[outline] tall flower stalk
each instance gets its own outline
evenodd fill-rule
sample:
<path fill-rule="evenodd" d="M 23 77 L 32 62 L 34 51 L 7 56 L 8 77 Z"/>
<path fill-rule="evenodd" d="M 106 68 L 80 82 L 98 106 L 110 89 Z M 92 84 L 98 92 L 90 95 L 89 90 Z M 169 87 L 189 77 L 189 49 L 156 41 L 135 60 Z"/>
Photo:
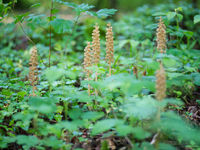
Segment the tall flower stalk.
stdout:
<path fill-rule="evenodd" d="M 32 88 L 32 94 L 30 95 L 35 96 L 36 96 L 35 91 L 37 88 L 36 86 L 38 82 L 38 67 L 37 69 L 38 63 L 38 59 L 37 48 L 34 46 L 35 47 L 31 48 L 31 55 L 29 65 L 29 80 L 31 84 Z"/>
<path fill-rule="evenodd" d="M 166 96 L 166 77 L 164 68 L 161 62 L 160 64 L 160 68 L 156 73 L 156 98 L 158 101 L 162 101 Z M 160 130 L 158 127 L 157 132 L 153 138 L 153 141 L 152 139 L 151 144 L 154 144 L 157 149 L 159 141 L 160 135 Z M 156 118 L 157 121 L 160 121 L 160 116 L 161 110 L 160 106 L 158 106 L 158 110 Z"/>
<path fill-rule="evenodd" d="M 156 39 L 157 43 L 157 50 L 161 52 L 159 53 L 166 53 L 166 47 L 167 49 L 166 42 L 166 27 L 161 17 L 160 17 L 157 30 L 156 37 L 157 35 L 157 41 Z"/>
<path fill-rule="evenodd" d="M 84 68 L 84 72 L 86 73 L 87 79 L 87 80 L 91 80 L 90 77 L 90 75 L 93 73 L 87 68 L 91 66 L 92 66 L 92 55 L 90 42 L 88 42 L 87 45 L 84 50 L 84 64 L 83 62 Z M 88 94 L 90 97 L 90 90 L 91 88 L 89 84 L 88 85 Z"/>
<path fill-rule="evenodd" d="M 98 66 L 100 59 L 100 33 L 98 24 L 96 24 L 92 34 L 92 43 L 93 59 L 93 63 L 97 66 Z M 98 79 L 98 74 L 96 71 L 95 76 L 95 81 L 99 80 Z M 97 89 L 95 89 L 95 94 L 98 95 Z"/>
<path fill-rule="evenodd" d="M 106 60 L 109 65 L 109 76 L 111 76 L 111 69 L 112 71 L 111 66 L 111 64 L 114 60 L 114 47 L 113 34 L 112 27 L 110 23 L 106 25 L 108 26 L 107 27 L 106 31 L 107 29 L 106 36 Z"/>
<path fill-rule="evenodd" d="M 160 64 L 160 68 L 156 73 L 156 98 L 158 101 L 162 101 L 166 96 L 166 77 L 164 68 L 161 62 Z"/>

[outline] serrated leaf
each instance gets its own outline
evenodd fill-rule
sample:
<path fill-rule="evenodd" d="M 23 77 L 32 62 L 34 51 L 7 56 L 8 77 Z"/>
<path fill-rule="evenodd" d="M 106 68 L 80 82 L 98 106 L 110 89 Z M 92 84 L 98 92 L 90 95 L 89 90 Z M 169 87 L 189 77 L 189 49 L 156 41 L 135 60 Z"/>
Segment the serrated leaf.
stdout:
<path fill-rule="evenodd" d="M 62 146 L 63 142 L 62 140 L 58 140 L 55 136 L 49 136 L 51 137 L 47 137 L 42 140 L 42 144 L 46 146 L 51 147 L 55 149 L 58 149 Z"/>
<path fill-rule="evenodd" d="M 95 135 L 106 131 L 111 129 L 113 127 L 118 123 L 119 123 L 119 120 L 115 119 L 105 119 L 107 120 L 102 120 L 97 122 L 94 126 L 92 130 L 92 135 Z"/>
<path fill-rule="evenodd" d="M 63 75 L 64 75 L 65 71 L 64 73 L 64 70 L 56 68 L 57 67 L 49 67 L 51 68 L 47 68 L 44 72 L 44 74 L 47 80 L 51 83 L 59 78 Z"/>
<path fill-rule="evenodd" d="M 87 113 L 83 113 L 82 116 L 83 119 L 96 120 L 104 116 L 104 113 L 102 112 L 85 112 Z"/>
<path fill-rule="evenodd" d="M 96 13 L 98 17 L 102 18 L 105 17 L 111 16 L 114 15 L 117 10 L 115 9 L 102 9 L 98 11 L 96 12 L 98 13 Z"/>
<path fill-rule="evenodd" d="M 50 22 L 50 23 L 52 26 L 55 32 L 61 34 L 68 32 L 71 32 L 72 28 L 72 23 L 73 25 L 72 21 L 68 20 L 66 20 L 57 18 Z"/>
<path fill-rule="evenodd" d="M 28 148 L 38 145 L 36 144 L 39 144 L 39 140 L 34 136 L 19 135 L 17 137 L 16 135 L 16 140 L 19 145 L 26 145 L 27 149 Z"/>
<path fill-rule="evenodd" d="M 142 99 L 137 99 L 131 98 L 127 100 L 126 104 L 125 104 L 121 107 L 123 112 L 124 112 L 128 115 L 126 116 L 132 116 L 136 117 L 141 120 L 144 119 L 149 119 L 154 116 L 157 111 L 157 102 L 153 99 L 149 97 L 145 97 Z M 141 111 L 141 110 L 145 110 L 146 111 Z"/>
<path fill-rule="evenodd" d="M 52 113 L 56 111 L 56 107 L 55 100 L 51 98 L 47 98 L 35 97 L 31 97 L 28 102 L 28 105 L 29 103 L 31 109 L 38 112 L 45 114 Z"/>

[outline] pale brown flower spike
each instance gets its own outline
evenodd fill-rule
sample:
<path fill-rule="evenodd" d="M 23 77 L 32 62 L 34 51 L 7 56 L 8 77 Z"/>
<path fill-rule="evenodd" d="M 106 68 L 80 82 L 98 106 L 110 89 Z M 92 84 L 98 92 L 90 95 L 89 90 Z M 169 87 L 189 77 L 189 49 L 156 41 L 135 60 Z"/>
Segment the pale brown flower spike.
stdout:
<path fill-rule="evenodd" d="M 92 41 L 93 39 L 92 43 L 93 57 L 93 63 L 96 65 L 98 65 L 100 60 L 100 33 L 98 24 L 96 24 L 92 34 Z M 96 71 L 95 76 L 96 74 L 95 81 L 99 80 L 98 79 L 98 74 Z M 95 92 L 97 96 L 98 94 L 97 89 L 95 89 Z"/>
<path fill-rule="evenodd" d="M 87 80 L 90 80 L 90 75 L 92 72 L 87 68 L 91 66 L 92 66 L 92 55 L 90 42 L 88 42 L 86 48 L 84 50 L 84 64 L 83 62 L 84 68 L 84 72 L 86 72 L 87 78 Z M 88 94 L 90 97 L 90 86 L 88 83 Z"/>
<path fill-rule="evenodd" d="M 106 60 L 109 65 L 109 76 L 111 76 L 111 64 L 114 60 L 114 47 L 113 34 L 112 27 L 110 23 L 107 24 L 107 28 L 106 31 L 107 29 L 106 36 Z"/>
<path fill-rule="evenodd" d="M 30 95 L 35 96 L 36 96 L 35 91 L 37 89 L 36 86 L 38 82 L 38 67 L 37 69 L 38 63 L 38 58 L 37 49 L 34 45 L 34 47 L 32 47 L 30 53 L 31 51 L 31 55 L 29 65 L 29 80 L 31 84 L 32 88 L 32 94 Z"/>
<path fill-rule="evenodd" d="M 166 76 L 164 68 L 161 62 L 160 64 L 160 68 L 156 73 L 156 98 L 158 101 L 162 101 L 166 96 Z"/>
<path fill-rule="evenodd" d="M 92 36 L 92 41 L 93 39 L 92 44 L 92 48 L 94 56 L 93 58 L 95 58 L 93 60 L 94 64 L 98 65 L 97 64 L 99 63 L 100 59 L 100 33 L 98 23 L 97 25 L 96 23 L 95 28 L 93 31 Z"/>
<path fill-rule="evenodd" d="M 157 41 L 156 39 L 157 43 L 157 50 L 161 52 L 159 53 L 166 53 L 166 47 L 167 49 L 166 42 L 166 27 L 162 19 L 162 17 L 160 17 L 157 30 L 156 37 L 157 35 Z"/>
<path fill-rule="evenodd" d="M 90 42 L 88 42 L 87 45 L 84 50 L 84 64 L 83 62 L 84 66 L 84 70 L 87 74 L 88 77 L 89 75 L 91 71 L 90 72 L 87 68 L 91 66 L 92 64 L 92 55 Z"/>

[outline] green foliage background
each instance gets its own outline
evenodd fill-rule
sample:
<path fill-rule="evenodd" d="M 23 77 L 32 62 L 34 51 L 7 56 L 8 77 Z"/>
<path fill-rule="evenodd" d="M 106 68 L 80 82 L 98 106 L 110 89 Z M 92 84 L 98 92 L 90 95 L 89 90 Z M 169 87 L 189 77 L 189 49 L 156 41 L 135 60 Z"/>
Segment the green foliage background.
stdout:
<path fill-rule="evenodd" d="M 54 0 L 55 4 L 52 10 L 53 17 L 49 17 L 50 7 L 50 1 L 29 1 L 35 5 L 28 7 L 20 5 L 19 10 L 24 10 L 11 12 L 11 6 L 0 3 L 2 21 L 0 23 L 0 118 L 0 149 L 7 149 L 68 149 L 85 149 L 94 148 L 109 149 L 109 140 L 114 141 L 117 146 L 135 150 L 156 149 L 166 150 L 175 149 L 200 149 L 200 136 L 199 121 L 195 115 L 200 105 L 199 91 L 200 87 L 200 32 L 199 28 L 200 18 L 200 10 L 190 1 L 163 2 L 159 1 L 137 1 L 121 0 L 116 7 L 118 9 L 116 17 L 112 18 L 117 10 L 104 8 L 114 8 L 105 1 L 72 1 L 75 3 L 67 3 L 60 0 Z M 96 22 L 100 27 L 101 49 L 100 64 L 96 67 L 89 68 L 93 73 L 90 78 L 95 78 L 95 72 L 99 73 L 97 82 L 93 80 L 87 81 L 83 69 L 84 48 L 87 41 L 92 41 L 91 34 Z M 38 59 L 39 81 L 37 87 L 36 97 L 31 97 L 32 89 L 28 80 L 30 51 L 34 44 L 38 50 Z M 106 51 L 105 42 L 106 25 L 109 21 L 112 25 L 114 34 L 114 62 L 112 66 L 112 76 L 107 78 L 108 66 L 105 61 L 105 55 Z M 155 99 L 155 75 L 160 66 L 158 60 L 162 60 L 166 72 L 167 86 L 167 98 L 160 102 Z M 161 15 L 167 28 L 167 54 L 160 54 L 156 49 L 156 30 L 159 17 Z M 49 68 L 49 45 L 50 31 L 52 36 L 51 66 Z M 91 85 L 93 94 L 89 97 L 87 92 L 88 84 Z M 150 143 L 159 132 L 159 136 L 155 145 Z M 94 95 L 94 89 L 98 89 L 99 95 Z M 137 68 L 137 76 L 133 69 Z M 160 113 L 160 120 L 156 117 Z M 190 110 L 190 106 L 195 109 Z M 32 41 L 28 40 L 28 36 Z"/>

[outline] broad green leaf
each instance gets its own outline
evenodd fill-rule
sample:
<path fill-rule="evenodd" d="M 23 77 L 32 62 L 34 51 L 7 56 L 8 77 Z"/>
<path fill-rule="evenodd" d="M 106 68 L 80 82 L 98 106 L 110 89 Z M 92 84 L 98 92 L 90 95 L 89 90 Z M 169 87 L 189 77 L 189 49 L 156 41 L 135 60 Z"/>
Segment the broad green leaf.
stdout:
<path fill-rule="evenodd" d="M 74 119 L 72 120 L 79 119 L 81 116 L 82 112 L 80 108 L 76 108 L 78 109 L 73 109 L 69 111 L 69 114 L 70 118 Z"/>
<path fill-rule="evenodd" d="M 51 83 L 56 80 L 59 79 L 63 74 L 64 76 L 65 71 L 64 73 L 64 70 L 56 68 L 57 67 L 50 67 L 52 68 L 47 68 L 44 72 L 46 79 Z"/>
<path fill-rule="evenodd" d="M 179 14 L 177 14 L 178 20 L 181 21 L 182 21 L 183 17 L 183 15 Z"/>
<path fill-rule="evenodd" d="M 104 113 L 102 112 L 86 112 L 82 114 L 82 118 L 85 119 L 94 120 L 94 121 L 98 119 L 99 119 L 104 116 Z"/>
<path fill-rule="evenodd" d="M 199 23 L 200 21 L 200 15 L 196 15 L 195 17 L 194 15 L 194 24 Z"/>
<path fill-rule="evenodd" d="M 70 94 L 71 98 L 75 100 L 78 100 L 80 102 L 91 102 L 93 99 L 91 95 L 90 97 L 86 91 L 78 91 L 74 94 Z"/>
<path fill-rule="evenodd" d="M 92 130 L 92 135 L 96 135 L 103 132 L 107 131 L 113 128 L 116 124 L 120 123 L 119 120 L 115 119 L 106 119 L 104 120 L 98 121 L 94 126 Z"/>
<path fill-rule="evenodd" d="M 61 145 L 64 144 L 62 140 L 58 140 L 55 136 L 49 136 L 51 137 L 47 137 L 43 139 L 41 143 L 43 144 L 41 145 L 43 145 L 54 148 L 55 149 L 59 149 L 63 146 Z"/>
<path fill-rule="evenodd" d="M 176 15 L 176 12 L 168 12 L 167 15 L 168 20 L 169 20 L 173 19 Z"/>
<path fill-rule="evenodd" d="M 19 135 L 15 137 L 18 144 L 21 145 L 26 145 L 24 146 L 28 149 L 37 145 L 38 143 L 39 145 L 39 141 L 37 137 L 36 139 L 36 136 L 29 136 L 23 135 Z"/>
<path fill-rule="evenodd" d="M 177 150 L 177 148 L 169 144 L 163 143 L 159 143 L 159 150 Z"/>
<path fill-rule="evenodd" d="M 55 32 L 61 34 L 68 32 L 71 32 L 72 28 L 72 23 L 73 25 L 72 21 L 68 20 L 66 20 L 57 18 L 50 22 L 50 23 L 52 26 Z"/>
<path fill-rule="evenodd" d="M 194 79 L 194 83 L 198 86 L 200 86 L 200 73 L 199 73 L 195 75 Z"/>
<path fill-rule="evenodd" d="M 149 97 L 144 97 L 143 99 L 129 98 L 123 106 L 121 107 L 122 111 L 126 113 L 126 115 L 132 117 L 130 116 L 136 117 L 141 120 L 144 119 L 149 119 L 154 116 L 157 111 L 157 105 L 158 107 L 157 101 Z M 141 110 L 145 110 L 146 111 L 141 111 Z"/>
<path fill-rule="evenodd" d="M 155 12 L 157 13 L 153 13 L 152 16 L 165 16 L 166 14 L 162 12 Z"/>
<path fill-rule="evenodd" d="M 121 125 L 117 125 L 116 128 L 117 133 L 121 136 L 126 136 L 131 133 L 133 133 L 133 127 L 127 125 L 119 124 Z"/>
<path fill-rule="evenodd" d="M 167 57 L 169 58 L 166 57 L 164 58 L 163 59 L 164 66 L 169 67 L 175 67 L 179 64 L 178 63 L 175 59 L 171 58 Z"/>
<path fill-rule="evenodd" d="M 143 129 L 144 128 L 139 127 L 135 127 L 134 129 L 133 127 L 133 134 L 135 137 L 136 138 L 140 140 L 147 138 L 150 136 L 151 136 L 151 134 Z"/>
<path fill-rule="evenodd" d="M 184 141 L 188 141 L 188 142 L 192 140 L 198 143 L 200 143 L 199 134 L 200 136 L 200 130 L 194 128 L 184 121 L 180 116 L 175 113 L 171 111 L 167 112 L 163 112 L 161 115 L 161 120 L 159 124 L 157 124 L 163 133 L 168 135 L 169 136 L 177 138 L 175 139 L 180 139 L 180 138 Z"/>
<path fill-rule="evenodd" d="M 56 106 L 55 101 L 56 103 L 55 99 L 51 98 L 37 97 L 31 97 L 29 100 L 28 104 L 30 105 L 30 108 L 41 113 L 47 114 L 48 113 L 52 113 L 56 111 Z"/>

